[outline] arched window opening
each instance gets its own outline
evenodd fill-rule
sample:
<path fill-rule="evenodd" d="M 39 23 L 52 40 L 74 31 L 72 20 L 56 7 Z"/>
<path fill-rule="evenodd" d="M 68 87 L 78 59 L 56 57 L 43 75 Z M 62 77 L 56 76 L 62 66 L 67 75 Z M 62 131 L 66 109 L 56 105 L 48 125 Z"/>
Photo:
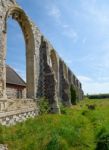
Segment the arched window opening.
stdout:
<path fill-rule="evenodd" d="M 21 62 L 24 63 L 26 62 L 26 67 L 22 66 L 25 67 L 22 69 L 23 71 L 26 70 L 26 79 L 23 75 L 24 80 L 26 80 L 26 98 L 32 98 L 36 99 L 36 86 L 37 82 L 36 73 L 37 68 L 35 67 L 36 65 L 35 45 L 35 41 L 34 24 L 30 21 L 28 17 L 22 9 L 18 7 L 11 7 L 7 12 L 5 18 L 5 22 L 3 30 L 3 39 L 4 39 L 2 43 L 4 45 L 3 54 L 2 68 L 2 72 L 4 75 L 3 79 L 2 80 L 2 86 L 1 97 L 6 97 L 6 62 L 9 63 L 8 58 L 11 57 L 11 59 L 14 58 L 14 52 L 12 53 L 12 51 L 10 55 L 11 56 L 7 55 L 8 50 L 6 46 L 5 47 L 6 43 L 7 35 L 8 21 L 9 17 L 11 17 L 17 22 L 20 27 L 20 33 L 22 30 L 22 35 L 23 33 L 22 39 L 24 35 L 24 40 L 22 40 L 21 40 L 20 36 L 19 38 L 21 41 L 25 41 L 25 49 L 26 49 L 24 53 L 26 54 L 26 61 L 24 61 L 25 59 L 21 60 L 25 62 Z M 18 52 L 16 58 L 16 60 L 18 56 L 20 58 L 23 56 L 22 51 L 22 47 L 19 47 Z M 17 37 L 15 33 L 14 32 L 10 35 L 9 35 L 8 39 L 11 37 L 17 43 L 18 41 L 16 37 Z M 21 90 L 19 90 L 17 94 L 15 95 L 19 95 L 15 97 L 20 98 L 22 97 L 22 95 Z M 9 69 L 11 73 L 12 75 L 13 69 L 8 66 Z M 14 75 L 16 74 L 14 70 L 14 74 L 11 78 L 11 79 L 15 77 Z M 18 47 L 18 44 L 15 44 L 13 47 L 17 45 Z M 6 55 L 7 57 L 7 61 L 5 61 L 6 59 Z M 11 50 L 15 51 L 14 50 L 15 48 Z M 19 76 L 20 79 L 21 79 L 19 82 L 22 80 Z M 23 44 L 19 45 L 21 46 Z M 17 75 L 18 78 L 19 75 Z M 7 45 L 8 46 L 9 42 Z M 12 96 L 11 98 L 13 98 Z M 13 43 L 14 45 L 14 42 Z M 23 48 L 24 50 L 24 47 Z M 25 68 L 27 69 L 24 69 Z"/>
<path fill-rule="evenodd" d="M 7 21 L 7 43 L 6 60 L 6 92 L 7 98 L 26 98 L 26 56 L 25 43 L 23 34 L 21 28 L 17 22 L 10 17 L 9 17 Z"/>

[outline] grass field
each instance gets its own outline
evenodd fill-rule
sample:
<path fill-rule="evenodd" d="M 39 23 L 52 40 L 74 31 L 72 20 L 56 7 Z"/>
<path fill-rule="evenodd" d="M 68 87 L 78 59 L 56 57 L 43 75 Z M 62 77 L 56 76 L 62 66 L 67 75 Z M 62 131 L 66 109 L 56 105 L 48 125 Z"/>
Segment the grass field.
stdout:
<path fill-rule="evenodd" d="M 109 150 L 109 99 L 91 100 L 86 99 L 71 108 L 64 109 L 62 115 L 44 115 L 37 117 L 33 119 L 30 119 L 23 123 L 21 123 L 11 127 L 6 127 L 0 126 L 0 143 L 8 144 L 9 150 Z"/>

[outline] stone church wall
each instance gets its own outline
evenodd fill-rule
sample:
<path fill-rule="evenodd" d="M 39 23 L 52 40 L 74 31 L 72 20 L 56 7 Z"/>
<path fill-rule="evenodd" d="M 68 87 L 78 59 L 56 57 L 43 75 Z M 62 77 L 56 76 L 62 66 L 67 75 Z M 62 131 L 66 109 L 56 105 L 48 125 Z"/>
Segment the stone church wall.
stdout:
<path fill-rule="evenodd" d="M 27 119 L 31 117 L 34 117 L 38 115 L 38 110 L 37 105 L 35 101 L 30 99 L 26 100 L 28 99 L 22 100 L 24 99 L 18 99 L 20 100 L 16 99 L 12 100 L 13 99 L 9 100 L 9 99 L 7 100 L 0 100 L 0 124 L 5 125 L 13 125 L 19 122 L 25 121 Z"/>
<path fill-rule="evenodd" d="M 17 99 L 21 98 L 25 99 L 26 97 L 26 88 L 18 88 L 15 86 L 7 86 L 6 88 L 6 92 L 7 98 L 12 99 L 16 99 L 19 98 Z"/>
<path fill-rule="evenodd" d="M 51 44 L 43 35 L 38 28 L 31 20 L 26 14 L 22 8 L 17 4 L 15 0 L 0 0 L 0 99 L 7 99 L 6 92 L 6 61 L 5 63 L 6 57 L 6 48 L 7 26 L 7 21 L 10 16 L 17 21 L 21 28 L 24 35 L 26 47 L 26 65 L 27 71 L 26 69 L 27 85 L 26 83 L 27 91 L 27 98 L 30 99 L 36 99 L 41 97 L 45 97 L 48 99 L 52 113 L 60 113 L 60 109 L 59 106 L 60 100 L 64 105 L 68 106 L 71 106 L 71 100 L 69 92 L 70 92 L 70 86 L 73 85 L 74 89 L 75 89 L 78 101 L 83 99 L 83 92 L 81 84 L 77 78 L 65 63 L 59 56 Z"/>
<path fill-rule="evenodd" d="M 1 113 L 0 120 L 0 124 L 8 126 L 13 125 L 17 124 L 15 123 L 26 121 L 26 119 L 31 118 L 33 118 L 38 115 L 38 112 L 34 109 L 30 109 L 26 110 L 19 110 L 11 112 L 6 112 L 5 115 L 2 115 Z"/>

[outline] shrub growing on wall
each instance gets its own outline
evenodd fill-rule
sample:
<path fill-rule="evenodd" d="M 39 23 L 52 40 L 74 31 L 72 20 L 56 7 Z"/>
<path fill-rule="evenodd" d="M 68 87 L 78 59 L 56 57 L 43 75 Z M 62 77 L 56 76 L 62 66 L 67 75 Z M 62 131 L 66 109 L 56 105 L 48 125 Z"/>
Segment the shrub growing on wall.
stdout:
<path fill-rule="evenodd" d="M 39 102 L 38 100 L 39 113 L 39 114 L 43 115 L 41 114 L 47 114 L 50 110 L 49 103 L 47 99 L 43 97 L 41 98 L 40 98 Z"/>
<path fill-rule="evenodd" d="M 60 108 L 61 115 L 62 114 L 66 114 L 67 112 L 67 110 L 64 104 L 60 102 L 59 104 Z"/>
<path fill-rule="evenodd" d="M 70 88 L 71 101 L 72 104 L 76 105 L 76 92 L 72 84 Z"/>

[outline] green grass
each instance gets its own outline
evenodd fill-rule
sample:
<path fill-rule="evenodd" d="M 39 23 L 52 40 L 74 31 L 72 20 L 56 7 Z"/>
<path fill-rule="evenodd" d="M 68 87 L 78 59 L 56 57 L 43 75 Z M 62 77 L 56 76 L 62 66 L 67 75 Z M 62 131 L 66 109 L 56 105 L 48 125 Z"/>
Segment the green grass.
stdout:
<path fill-rule="evenodd" d="M 84 99 L 86 100 L 82 101 L 75 106 L 71 108 L 67 108 L 64 110 L 64 114 L 60 115 L 44 115 L 37 117 L 33 119 L 30 119 L 23 123 L 20 123 L 14 126 L 10 127 L 0 126 L 0 143 L 7 144 L 8 144 L 9 150 L 109 150 L 109 99 L 99 100 L 92 100 Z M 91 108 L 87 108 L 91 106 L 94 106 Z"/>

